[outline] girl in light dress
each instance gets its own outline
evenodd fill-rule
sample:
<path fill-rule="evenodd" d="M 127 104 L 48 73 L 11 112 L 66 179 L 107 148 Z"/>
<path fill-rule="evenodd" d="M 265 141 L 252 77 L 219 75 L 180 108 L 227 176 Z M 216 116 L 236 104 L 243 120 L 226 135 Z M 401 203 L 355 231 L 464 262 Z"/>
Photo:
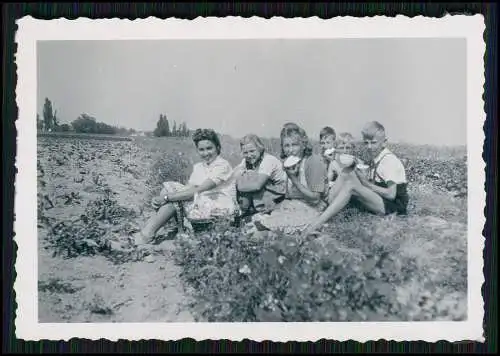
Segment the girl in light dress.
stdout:
<path fill-rule="evenodd" d="M 305 131 L 293 122 L 284 125 L 280 135 L 281 141 L 281 158 L 286 159 L 293 157 L 299 161 L 291 167 L 284 167 L 287 175 L 285 200 L 277 205 L 271 214 L 262 214 L 256 215 L 254 221 L 259 228 L 290 233 L 301 231 L 326 208 L 325 195 L 327 191 L 327 176 L 326 167 L 321 156 L 313 153 L 312 146 Z"/>

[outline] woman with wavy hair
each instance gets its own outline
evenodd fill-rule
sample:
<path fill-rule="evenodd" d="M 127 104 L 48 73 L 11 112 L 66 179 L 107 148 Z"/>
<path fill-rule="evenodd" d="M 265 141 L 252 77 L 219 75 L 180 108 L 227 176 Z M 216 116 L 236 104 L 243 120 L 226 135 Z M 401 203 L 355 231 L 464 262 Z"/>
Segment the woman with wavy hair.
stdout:
<path fill-rule="evenodd" d="M 134 236 L 136 245 L 147 243 L 153 240 L 158 230 L 173 217 L 177 217 L 177 206 L 181 206 L 182 212 L 188 220 L 207 220 L 218 217 L 232 216 L 237 210 L 236 200 L 233 179 L 233 170 L 229 162 L 221 157 L 221 144 L 216 132 L 210 129 L 198 129 L 194 133 L 192 138 L 202 162 L 194 164 L 192 173 L 186 186 L 177 182 L 165 182 L 159 196 L 152 197 L 152 205 L 157 211 L 156 215 L 150 218 L 140 232 Z"/>
<path fill-rule="evenodd" d="M 258 222 L 268 229 L 283 229 L 287 231 L 303 230 L 312 219 L 317 218 L 322 211 L 326 208 L 325 195 L 327 191 L 327 172 L 322 157 L 313 153 L 312 145 L 305 131 L 299 126 L 293 123 L 286 123 L 281 131 L 281 158 L 286 161 L 293 157 L 296 163 L 291 166 L 285 165 L 285 171 L 287 176 L 286 185 L 286 199 L 268 216 L 260 216 Z"/>

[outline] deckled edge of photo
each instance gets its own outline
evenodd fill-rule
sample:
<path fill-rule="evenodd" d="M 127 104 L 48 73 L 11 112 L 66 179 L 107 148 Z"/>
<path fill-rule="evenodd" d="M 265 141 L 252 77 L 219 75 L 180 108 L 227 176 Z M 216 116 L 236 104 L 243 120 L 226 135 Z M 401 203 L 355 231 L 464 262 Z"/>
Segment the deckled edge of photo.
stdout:
<path fill-rule="evenodd" d="M 68 340 L 73 338 L 97 340 L 177 340 L 185 338 L 240 341 L 246 339 L 257 341 L 269 340 L 277 342 L 330 340 L 363 342 L 382 339 L 397 341 L 484 341 L 483 323 L 484 305 L 481 290 L 484 281 L 483 268 L 485 192 L 485 163 L 482 157 L 484 140 L 483 126 L 485 121 L 483 94 L 485 44 L 483 36 L 485 30 L 484 15 L 449 15 L 439 18 L 397 16 L 353 17 L 338 17 L 324 20 L 317 17 L 287 19 L 279 17 L 268 19 L 254 17 L 198 18 L 191 20 L 146 18 L 134 20 L 122 19 L 69 19 L 39 20 L 27 16 L 17 21 L 18 28 L 15 37 L 18 46 L 15 61 L 17 68 L 16 102 L 19 110 L 16 122 L 17 144 L 15 191 L 14 241 L 17 245 L 17 258 L 15 264 L 16 277 L 14 285 L 16 297 L 15 335 L 20 340 Z M 468 207 L 468 320 L 463 322 L 428 322 L 270 323 L 38 323 L 37 201 L 37 138 L 36 133 L 37 91 L 37 70 L 36 41 L 45 40 L 204 39 L 297 38 L 357 38 L 410 37 L 451 37 L 467 39 L 467 77 Z"/>

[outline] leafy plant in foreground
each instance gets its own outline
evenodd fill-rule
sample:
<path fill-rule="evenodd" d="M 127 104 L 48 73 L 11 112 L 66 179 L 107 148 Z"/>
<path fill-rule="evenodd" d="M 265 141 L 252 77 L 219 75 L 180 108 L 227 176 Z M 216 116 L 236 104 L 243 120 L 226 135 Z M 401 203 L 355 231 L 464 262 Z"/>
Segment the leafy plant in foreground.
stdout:
<path fill-rule="evenodd" d="M 376 255 L 364 256 L 353 250 L 335 248 L 335 240 L 327 237 L 317 240 L 301 240 L 296 236 L 270 232 L 246 233 L 236 228 L 219 228 L 197 235 L 182 234 L 177 241 L 176 260 L 183 268 L 181 278 L 196 292 L 193 307 L 201 317 L 211 321 L 301 321 L 372 320 L 392 308 L 396 309 L 394 291 L 388 282 L 381 282 L 382 272 L 376 267 L 381 261 Z M 325 249 L 325 244 L 332 246 Z"/>
<path fill-rule="evenodd" d="M 127 221 L 131 218 L 135 217 L 135 212 L 131 210 L 119 206 L 116 200 L 112 198 L 113 192 L 107 190 L 105 195 L 89 202 L 86 207 L 84 214 L 77 218 L 69 221 L 61 221 L 50 227 L 48 233 L 47 240 L 54 251 L 54 255 L 62 255 L 67 258 L 70 258 L 82 255 L 94 255 L 105 252 L 110 250 L 110 244 L 109 235 L 111 231 L 111 226 L 118 226 L 122 230 L 127 227 Z"/>

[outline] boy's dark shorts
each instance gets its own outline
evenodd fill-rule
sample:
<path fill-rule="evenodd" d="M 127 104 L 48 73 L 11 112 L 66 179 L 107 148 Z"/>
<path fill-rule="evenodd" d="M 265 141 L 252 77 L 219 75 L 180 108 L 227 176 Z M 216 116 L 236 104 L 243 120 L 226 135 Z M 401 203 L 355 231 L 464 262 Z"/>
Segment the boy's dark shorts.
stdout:
<path fill-rule="evenodd" d="M 396 213 L 398 215 L 407 215 L 407 205 L 405 202 L 398 200 L 391 201 L 382 197 L 384 204 L 385 211 L 385 215 L 388 215 Z M 348 204 L 348 208 L 349 207 L 355 208 L 363 212 L 370 212 L 356 197 L 352 197 Z"/>

